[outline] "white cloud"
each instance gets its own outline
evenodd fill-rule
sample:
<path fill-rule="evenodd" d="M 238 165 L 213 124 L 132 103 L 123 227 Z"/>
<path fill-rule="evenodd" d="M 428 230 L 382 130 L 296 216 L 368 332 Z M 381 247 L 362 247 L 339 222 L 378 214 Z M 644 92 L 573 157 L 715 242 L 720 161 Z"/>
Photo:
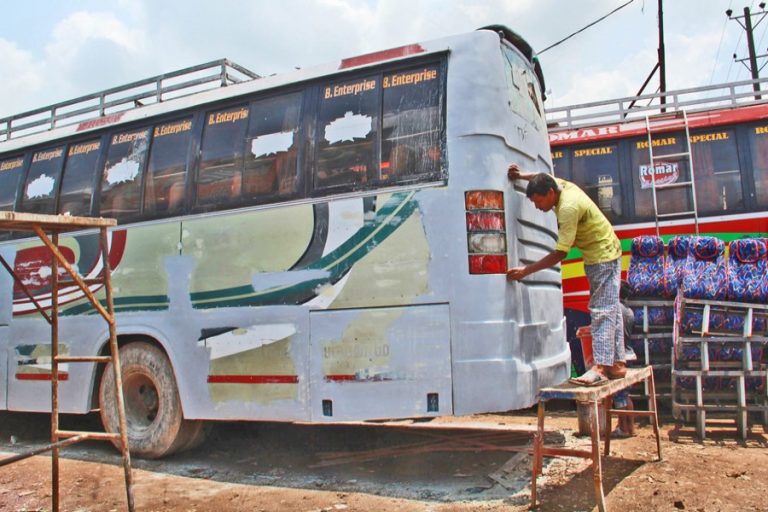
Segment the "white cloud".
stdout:
<path fill-rule="evenodd" d="M 0 61 L 0 74 L 3 78 L 0 82 L 0 117 L 34 108 L 33 101 L 34 96 L 39 93 L 44 83 L 44 67 L 41 62 L 37 61 L 31 53 L 21 49 L 14 43 L 0 38 L 0 53 L 3 57 Z"/>
<path fill-rule="evenodd" d="M 104 40 L 112 43 L 122 50 L 132 53 L 136 53 L 143 49 L 144 35 L 140 29 L 132 28 L 116 18 L 113 13 L 79 11 L 70 15 L 55 26 L 49 43 L 46 47 L 46 53 L 51 62 L 69 62 L 76 58 L 83 47 L 93 40 Z"/>

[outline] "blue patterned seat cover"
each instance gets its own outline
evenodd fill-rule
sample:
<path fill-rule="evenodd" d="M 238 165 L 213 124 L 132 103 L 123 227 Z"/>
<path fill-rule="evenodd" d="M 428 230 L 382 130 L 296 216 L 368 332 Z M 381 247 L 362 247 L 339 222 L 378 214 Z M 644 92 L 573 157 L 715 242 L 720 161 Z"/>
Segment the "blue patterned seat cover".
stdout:
<path fill-rule="evenodd" d="M 662 284 L 662 292 L 665 297 L 675 297 L 678 287 L 681 285 L 684 265 L 686 260 L 690 244 L 691 237 L 687 236 L 677 236 L 670 239 L 667 246 L 668 250 L 667 257 L 665 263 Z"/>
<path fill-rule="evenodd" d="M 720 300 L 725 299 L 727 290 L 726 281 L 727 276 L 724 255 L 724 242 L 718 238 L 703 236 L 693 238 L 684 266 L 682 282 L 682 293 L 685 298 Z"/>
<path fill-rule="evenodd" d="M 768 261 L 766 257 L 766 246 L 762 240 L 754 239 L 733 240 L 729 245 L 728 272 L 728 299 L 732 301 L 765 303 L 768 298 L 768 287 L 764 284 L 768 278 Z"/>
<path fill-rule="evenodd" d="M 633 296 L 658 297 L 662 296 L 662 282 L 664 267 L 664 244 L 662 238 L 655 236 L 639 236 L 632 239 L 630 261 L 628 270 L 627 281 Z"/>

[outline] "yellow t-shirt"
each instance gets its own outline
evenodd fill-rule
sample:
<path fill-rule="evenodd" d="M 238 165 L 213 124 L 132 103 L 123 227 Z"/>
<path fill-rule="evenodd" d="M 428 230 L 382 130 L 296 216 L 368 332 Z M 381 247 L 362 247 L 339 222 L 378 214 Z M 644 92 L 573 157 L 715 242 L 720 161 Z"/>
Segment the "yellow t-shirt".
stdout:
<path fill-rule="evenodd" d="M 585 264 L 593 264 L 611 261 L 621 256 L 621 244 L 610 223 L 594 202 L 576 185 L 563 179 L 555 178 L 560 188 L 560 198 L 554 209 L 558 222 L 558 240 L 555 248 L 560 251 L 567 252 L 574 246 L 581 250 Z"/>

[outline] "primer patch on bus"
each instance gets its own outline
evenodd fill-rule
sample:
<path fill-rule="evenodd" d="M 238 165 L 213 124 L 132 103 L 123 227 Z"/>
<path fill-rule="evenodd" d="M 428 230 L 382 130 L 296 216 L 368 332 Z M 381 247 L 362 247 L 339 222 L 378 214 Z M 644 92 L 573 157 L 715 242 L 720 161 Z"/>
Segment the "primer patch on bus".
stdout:
<path fill-rule="evenodd" d="M 290 337 L 296 333 L 296 326 L 292 324 L 271 324 L 255 325 L 245 328 L 237 328 L 224 333 L 198 341 L 198 345 L 208 348 L 211 360 L 219 359 L 274 343 Z"/>
<path fill-rule="evenodd" d="M 210 349 L 211 357 L 207 381 L 211 400 L 215 402 L 236 401 L 266 404 L 276 401 L 297 399 L 299 391 L 299 376 L 291 355 L 291 342 L 296 331 L 296 325 L 286 324 L 257 325 L 231 331 L 208 339 L 203 342 Z"/>
<path fill-rule="evenodd" d="M 105 171 L 105 179 L 109 185 L 113 185 L 121 183 L 133 181 L 139 174 L 139 162 L 129 160 L 125 158 Z"/>
<path fill-rule="evenodd" d="M 30 182 L 27 188 L 27 199 L 42 198 L 51 196 L 54 187 L 55 179 L 43 173 L 41 176 Z"/>
<path fill-rule="evenodd" d="M 14 377 L 18 380 L 38 381 L 51 379 L 52 365 L 51 348 L 51 344 L 30 344 L 28 345 L 19 345 L 15 347 L 16 372 Z M 58 365 L 59 371 L 59 380 L 68 380 L 68 363 L 61 363 Z M 69 344 L 59 343 L 59 355 L 69 355 Z"/>
<path fill-rule="evenodd" d="M 282 152 L 286 152 L 293 145 L 294 131 L 288 131 L 264 135 L 256 137 L 251 140 L 251 153 L 256 158 L 264 157 Z"/>
<path fill-rule="evenodd" d="M 277 290 L 282 288 L 286 288 L 310 281 L 316 280 L 326 282 L 330 277 L 330 272 L 320 269 L 306 269 L 304 270 L 299 270 L 280 272 L 264 272 L 254 275 L 252 281 L 252 285 L 255 291 Z"/>
<path fill-rule="evenodd" d="M 325 139 L 331 144 L 346 141 L 352 141 L 356 138 L 364 138 L 371 132 L 373 120 L 371 116 L 367 116 L 358 114 L 354 114 L 350 111 L 347 111 L 342 118 L 339 118 L 329 123 L 325 129 Z"/>

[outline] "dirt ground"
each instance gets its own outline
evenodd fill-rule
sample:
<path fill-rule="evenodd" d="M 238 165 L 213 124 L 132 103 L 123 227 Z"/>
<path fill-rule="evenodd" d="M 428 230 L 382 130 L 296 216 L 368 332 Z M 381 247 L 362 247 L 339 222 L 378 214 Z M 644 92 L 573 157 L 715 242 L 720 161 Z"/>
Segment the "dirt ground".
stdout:
<path fill-rule="evenodd" d="M 223 429 L 218 441 L 215 435 L 210 448 L 199 451 L 199 459 L 179 458 L 151 465 L 134 459 L 134 497 L 137 511 L 318 511 L 527 511 L 530 495 L 530 458 L 520 453 L 495 451 L 491 442 L 455 443 L 451 439 L 470 439 L 449 430 L 420 443 L 400 437 L 377 437 L 377 441 L 367 445 L 356 442 L 346 451 L 307 448 L 304 444 L 284 460 L 286 467 L 300 466 L 305 476 L 292 479 L 274 467 L 277 460 L 266 453 L 272 445 L 277 451 L 289 452 L 299 438 L 273 437 L 275 431 L 260 429 L 258 434 Z M 610 456 L 604 459 L 604 483 L 608 509 L 622 511 L 733 511 L 768 510 L 768 437 L 761 426 L 754 426 L 747 442 L 738 441 L 733 423 L 724 423 L 722 430 L 712 429 L 703 443 L 697 441 L 691 428 L 677 429 L 673 423 L 662 424 L 662 462 L 655 461 L 656 449 L 652 429 L 644 424 L 633 438 L 612 440 Z M 61 465 L 61 511 L 126 511 L 126 496 L 120 459 L 108 448 L 87 448 L 84 452 L 66 453 Z M 51 456 L 43 455 L 0 467 L 0 512 L 51 511 Z M 547 459 L 539 485 L 542 511 L 595 510 L 591 468 L 586 460 L 572 458 Z M 573 413 L 560 411 L 547 417 L 548 432 L 569 446 L 589 446 L 588 438 L 573 436 L 576 423 Z M 536 415 L 529 412 L 520 414 L 488 415 L 450 420 L 510 427 L 529 436 Z M 9 430 L 19 431 L 6 414 L 0 416 L 0 458 L 45 443 L 44 435 L 24 447 L 15 434 L 11 445 Z M 250 477 L 222 478 L 228 465 L 217 458 L 252 460 L 244 453 L 249 445 L 265 452 L 263 463 L 253 462 Z M 443 480 L 475 482 L 462 494 L 440 492 Z M 405 491 L 412 483 L 408 479 L 419 479 L 436 493 Z M 367 477 L 345 472 L 345 464 L 374 475 L 369 483 L 357 482 Z M 364 427 L 343 431 L 342 437 L 375 435 Z M 32 430 L 45 431 L 46 422 L 37 420 Z M 435 466 L 419 474 L 409 472 L 426 464 Z M 472 470 L 488 483 L 478 487 Z M 447 452 L 432 460 L 442 446 Z M 305 429 L 295 435 L 307 438 Z M 489 431 L 488 439 L 499 436 Z"/>

